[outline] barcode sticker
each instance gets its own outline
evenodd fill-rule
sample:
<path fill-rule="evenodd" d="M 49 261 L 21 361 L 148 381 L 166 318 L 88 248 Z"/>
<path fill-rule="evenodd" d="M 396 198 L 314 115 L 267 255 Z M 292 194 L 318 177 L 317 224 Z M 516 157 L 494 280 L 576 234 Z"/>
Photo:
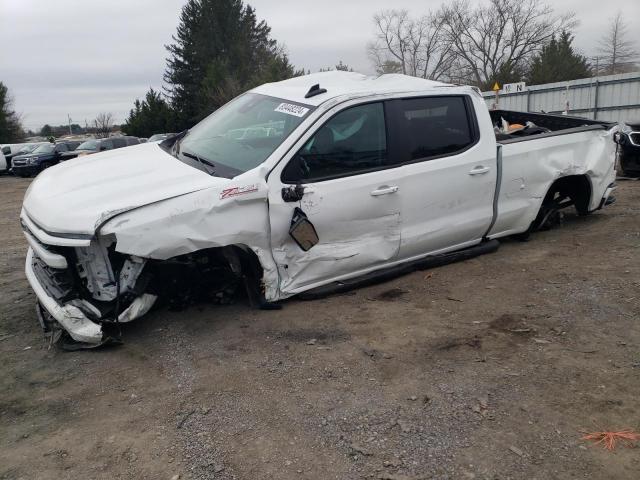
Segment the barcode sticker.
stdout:
<path fill-rule="evenodd" d="M 274 111 L 278 112 L 299 117 L 303 117 L 309 110 L 308 108 L 293 104 L 285 103 L 281 103 Z"/>

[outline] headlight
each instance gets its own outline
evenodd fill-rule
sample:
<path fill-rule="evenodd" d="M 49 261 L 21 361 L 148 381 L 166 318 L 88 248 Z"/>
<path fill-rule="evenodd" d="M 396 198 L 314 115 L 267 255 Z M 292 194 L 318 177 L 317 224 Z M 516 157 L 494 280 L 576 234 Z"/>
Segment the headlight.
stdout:
<path fill-rule="evenodd" d="M 30 157 L 32 158 L 27 159 L 27 164 L 32 165 L 36 163 L 38 159 L 38 157 Z"/>

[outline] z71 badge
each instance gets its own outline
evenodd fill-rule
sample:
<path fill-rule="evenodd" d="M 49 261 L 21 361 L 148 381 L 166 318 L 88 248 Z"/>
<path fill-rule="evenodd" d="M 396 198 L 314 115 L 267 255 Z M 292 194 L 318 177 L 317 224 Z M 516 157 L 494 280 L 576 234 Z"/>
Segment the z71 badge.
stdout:
<path fill-rule="evenodd" d="M 254 192 L 258 190 L 258 184 L 253 184 L 237 187 L 231 187 L 223 190 L 220 195 L 220 199 L 224 199 L 236 196 L 250 193 Z"/>

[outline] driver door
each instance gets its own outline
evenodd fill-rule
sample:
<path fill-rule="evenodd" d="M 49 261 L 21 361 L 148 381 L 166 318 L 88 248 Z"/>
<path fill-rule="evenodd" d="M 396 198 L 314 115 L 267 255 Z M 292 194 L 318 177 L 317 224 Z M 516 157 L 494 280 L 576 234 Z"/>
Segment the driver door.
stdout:
<path fill-rule="evenodd" d="M 392 168 L 394 152 L 387 139 L 385 107 L 383 102 L 372 102 L 328 112 L 318 123 L 320 127 L 304 135 L 289 154 L 269 175 L 269 208 L 272 252 L 279 272 L 281 295 L 287 296 L 337 280 L 358 276 L 395 260 L 400 247 L 401 220 L 399 182 L 401 168 Z M 302 211 L 317 233 L 317 243 L 305 252 L 289 233 L 297 206 Z"/>

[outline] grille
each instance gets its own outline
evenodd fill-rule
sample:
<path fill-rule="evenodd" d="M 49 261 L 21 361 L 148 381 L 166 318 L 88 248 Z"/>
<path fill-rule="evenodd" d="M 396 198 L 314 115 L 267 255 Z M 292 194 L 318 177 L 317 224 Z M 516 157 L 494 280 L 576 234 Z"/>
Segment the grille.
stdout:
<path fill-rule="evenodd" d="M 68 269 L 63 270 L 57 269 L 53 269 L 47 266 L 41 259 L 34 255 L 32 264 L 34 273 L 40 284 L 50 296 L 54 298 L 59 302 L 64 302 L 76 297 L 73 287 L 74 285 L 72 276 Z"/>

